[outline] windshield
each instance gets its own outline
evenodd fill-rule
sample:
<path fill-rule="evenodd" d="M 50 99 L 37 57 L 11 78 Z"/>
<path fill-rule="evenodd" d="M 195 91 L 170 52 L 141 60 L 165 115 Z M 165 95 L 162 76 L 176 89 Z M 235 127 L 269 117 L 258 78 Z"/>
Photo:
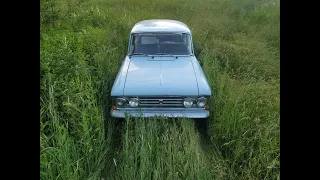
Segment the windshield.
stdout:
<path fill-rule="evenodd" d="M 130 50 L 131 50 L 131 55 L 185 55 L 190 55 L 192 54 L 191 47 L 191 39 L 189 34 L 185 33 L 138 33 L 136 34 L 132 34 L 132 38 Z"/>

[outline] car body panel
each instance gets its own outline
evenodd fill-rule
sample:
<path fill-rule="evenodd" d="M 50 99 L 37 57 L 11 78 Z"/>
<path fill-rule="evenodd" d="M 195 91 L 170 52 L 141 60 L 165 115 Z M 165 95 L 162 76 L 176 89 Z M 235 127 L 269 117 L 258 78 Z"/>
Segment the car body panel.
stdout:
<path fill-rule="evenodd" d="M 189 109 L 183 108 L 142 108 L 138 109 L 128 108 L 121 108 L 117 110 L 111 110 L 110 114 L 111 114 L 112 117 L 121 118 L 125 118 L 126 115 L 129 115 L 133 117 L 148 117 L 161 116 L 165 116 L 173 118 L 177 118 L 177 117 L 181 118 L 185 117 L 190 118 L 205 118 L 209 117 L 209 111 L 205 110 L 202 108 L 187 108 Z"/>
<path fill-rule="evenodd" d="M 154 20 L 147 20 L 141 21 L 135 24 L 131 31 L 131 33 L 152 32 L 177 32 L 190 33 L 190 30 L 187 25 L 181 22 L 174 20 L 156 19 L 152 19 Z"/>
<path fill-rule="evenodd" d="M 193 61 L 192 61 L 195 74 L 197 80 L 198 90 L 198 95 L 201 96 L 210 96 L 211 94 L 211 89 L 206 77 L 200 65 L 198 60 L 193 55 Z"/>
<path fill-rule="evenodd" d="M 160 57 L 163 59 L 158 58 L 144 57 L 132 57 L 128 70 L 124 88 L 124 96 L 133 96 L 166 95 L 170 95 L 193 96 L 198 95 L 198 91 L 197 82 L 190 56 L 186 57 L 181 57 L 177 58 L 173 57 Z M 183 82 L 181 79 L 183 76 Z"/>
<path fill-rule="evenodd" d="M 122 63 L 122 65 L 117 75 L 112 88 L 111 92 L 111 96 L 123 96 L 123 92 L 126 79 L 128 68 L 129 68 L 130 60 L 127 55 L 126 57 Z"/>

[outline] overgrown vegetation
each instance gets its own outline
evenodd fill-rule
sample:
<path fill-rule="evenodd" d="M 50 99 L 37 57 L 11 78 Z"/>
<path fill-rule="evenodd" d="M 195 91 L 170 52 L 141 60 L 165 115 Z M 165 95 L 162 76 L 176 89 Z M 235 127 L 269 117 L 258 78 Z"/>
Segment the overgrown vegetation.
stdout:
<path fill-rule="evenodd" d="M 150 1 L 144 0 L 88 0 L 40 0 L 40 179 L 214 179 L 280 179 L 280 28 L 280 14 L 279 1 L 269 0 L 179 0 L 175 1 L 163 0 Z M 121 124 L 109 116 L 111 87 L 126 52 L 129 32 L 135 23 L 145 19 L 175 19 L 186 23 L 192 31 L 196 47 L 196 55 L 200 61 L 213 91 L 213 96 L 210 100 L 211 108 L 210 124 L 207 137 L 198 131 L 192 120 L 184 119 L 169 120 L 165 118 L 126 120 Z"/>

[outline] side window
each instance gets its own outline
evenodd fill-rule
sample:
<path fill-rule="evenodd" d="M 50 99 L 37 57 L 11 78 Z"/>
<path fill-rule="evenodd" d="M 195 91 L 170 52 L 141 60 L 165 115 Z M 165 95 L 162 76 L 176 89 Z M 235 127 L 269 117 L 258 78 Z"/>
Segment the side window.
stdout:
<path fill-rule="evenodd" d="M 137 39 L 135 34 L 132 34 L 131 37 L 131 43 L 130 41 L 131 44 L 129 46 L 129 54 L 133 54 L 131 53 L 134 52 L 136 41 Z"/>
<path fill-rule="evenodd" d="M 187 46 L 187 48 L 190 53 L 192 53 L 192 49 L 193 45 L 192 47 L 191 37 L 191 33 L 190 35 L 188 34 L 183 34 L 183 39 L 185 43 Z"/>
<path fill-rule="evenodd" d="M 186 35 L 184 34 L 183 33 L 182 38 L 184 43 L 187 44 Z"/>

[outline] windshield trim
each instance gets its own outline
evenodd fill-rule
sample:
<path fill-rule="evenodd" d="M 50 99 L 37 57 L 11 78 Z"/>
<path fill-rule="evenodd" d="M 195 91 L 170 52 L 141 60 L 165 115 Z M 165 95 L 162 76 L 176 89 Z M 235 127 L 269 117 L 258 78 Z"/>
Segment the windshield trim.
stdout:
<path fill-rule="evenodd" d="M 128 50 L 127 55 L 130 56 L 194 56 L 194 48 L 192 38 L 192 33 L 190 32 L 166 32 L 168 31 L 162 32 L 163 31 L 155 32 L 149 32 L 145 31 L 147 32 L 136 32 L 130 33 L 130 36 L 128 46 Z M 132 49 L 132 44 L 133 36 L 136 34 L 187 34 L 189 35 L 189 39 L 191 46 L 191 53 L 189 54 L 162 54 L 164 55 L 156 54 L 133 54 Z"/>

